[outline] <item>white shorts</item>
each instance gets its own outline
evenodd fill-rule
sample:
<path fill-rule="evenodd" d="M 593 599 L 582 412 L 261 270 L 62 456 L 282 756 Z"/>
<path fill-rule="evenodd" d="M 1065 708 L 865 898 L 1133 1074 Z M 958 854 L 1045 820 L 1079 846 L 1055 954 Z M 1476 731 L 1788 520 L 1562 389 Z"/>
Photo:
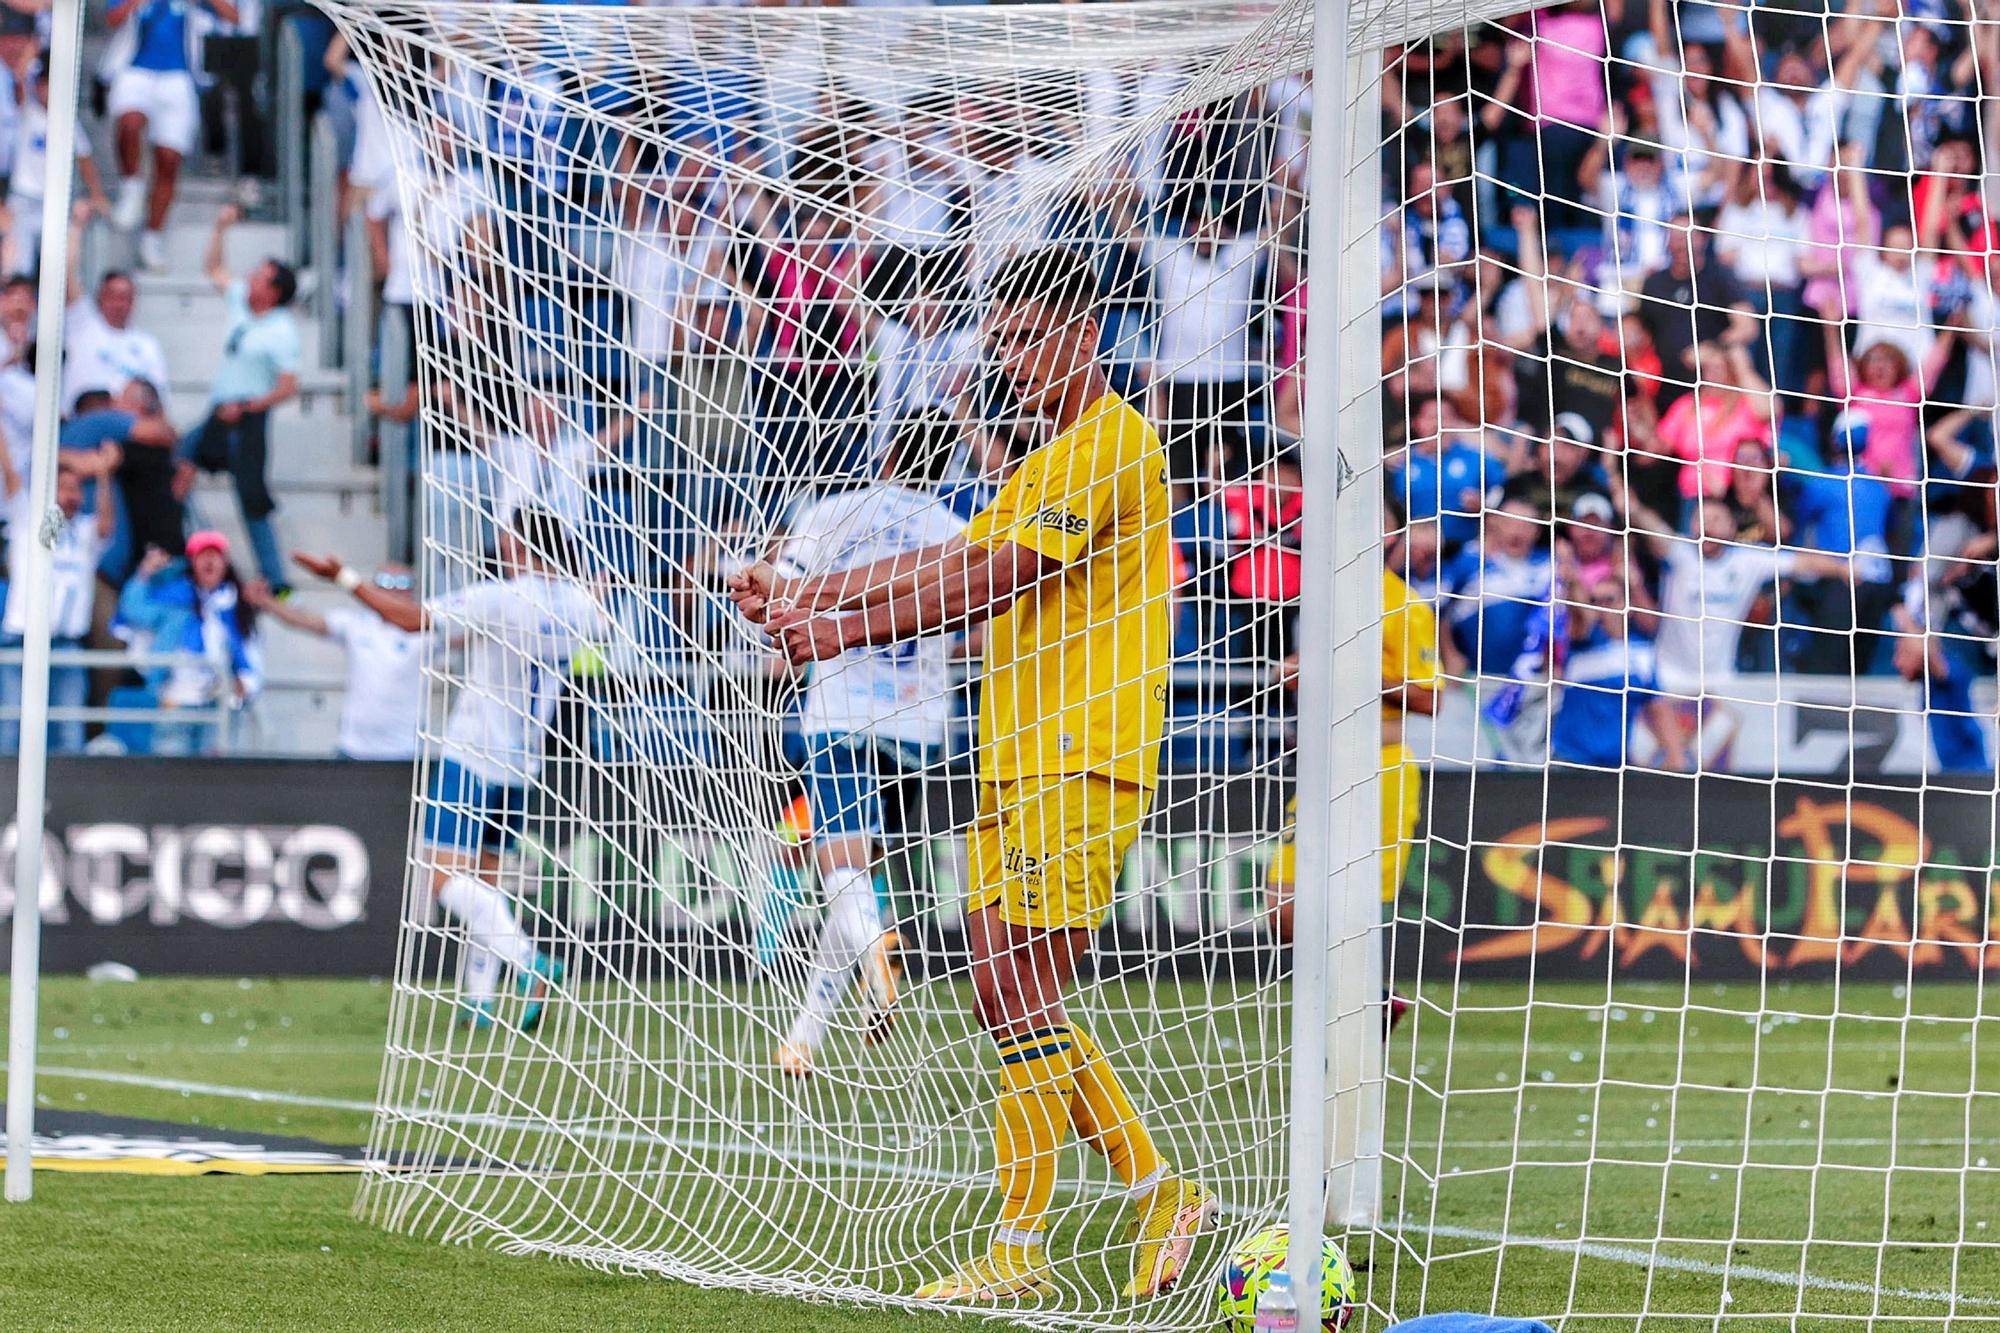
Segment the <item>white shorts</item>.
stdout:
<path fill-rule="evenodd" d="M 198 92 L 192 76 L 186 72 L 127 68 L 116 75 L 110 86 L 107 99 L 108 115 L 114 121 L 127 114 L 140 114 L 147 119 L 147 137 L 155 147 L 186 155 L 193 147 L 199 122 Z"/>

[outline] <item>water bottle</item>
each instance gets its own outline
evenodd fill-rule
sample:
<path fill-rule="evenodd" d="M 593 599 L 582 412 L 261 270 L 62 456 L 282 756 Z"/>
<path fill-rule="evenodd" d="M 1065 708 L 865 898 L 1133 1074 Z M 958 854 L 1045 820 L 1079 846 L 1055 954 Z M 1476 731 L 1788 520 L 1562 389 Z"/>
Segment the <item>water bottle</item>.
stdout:
<path fill-rule="evenodd" d="M 1298 1333 L 1300 1326 L 1298 1305 L 1294 1296 L 1289 1272 L 1279 1271 L 1273 1273 L 1257 1304 L 1254 1325 L 1255 1333 Z"/>

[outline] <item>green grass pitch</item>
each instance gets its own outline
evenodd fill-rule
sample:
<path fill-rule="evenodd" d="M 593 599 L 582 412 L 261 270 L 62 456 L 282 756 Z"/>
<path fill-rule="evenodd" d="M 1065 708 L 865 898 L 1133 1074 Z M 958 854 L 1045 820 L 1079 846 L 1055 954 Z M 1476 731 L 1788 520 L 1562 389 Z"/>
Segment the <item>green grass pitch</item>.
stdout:
<path fill-rule="evenodd" d="M 2000 1022 L 1979 1012 L 1976 988 L 1831 985 L 1587 985 L 1542 981 L 1527 1011 L 1518 985 L 1488 981 L 1425 994 L 1429 1004 L 1396 1035 L 1389 1115 L 1393 1162 L 1387 1184 L 1405 1231 L 1352 1254 L 1378 1298 L 1407 1313 L 1419 1307 L 1546 1315 L 1575 1310 L 1563 1333 L 1714 1328 L 1719 1308 L 1735 1330 L 1883 1328 L 2000 1327 Z M 0 1324 L 43 1328 L 576 1328 L 910 1330 L 945 1327 L 936 1316 L 804 1305 L 390 1235 L 352 1217 L 355 1177 L 172 1178 L 41 1173 L 34 1203 L 0 1212 Z M 362 1142 L 378 1081 L 390 988 L 362 982 L 148 980 L 119 986 L 58 977 L 43 986 L 42 1104 L 212 1126 Z"/>

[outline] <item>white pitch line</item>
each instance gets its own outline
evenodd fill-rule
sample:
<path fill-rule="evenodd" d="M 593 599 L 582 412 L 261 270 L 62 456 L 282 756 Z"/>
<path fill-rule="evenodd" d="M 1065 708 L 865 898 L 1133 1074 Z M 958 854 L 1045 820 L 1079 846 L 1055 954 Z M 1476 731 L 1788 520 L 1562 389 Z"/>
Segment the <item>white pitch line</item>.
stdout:
<path fill-rule="evenodd" d="M 1943 1291 L 1891 1287 L 1748 1265 L 1725 1265 L 1628 1246 L 1411 1222 L 1384 1224 L 1393 1231 L 1570 1254 L 1597 1260 L 1791 1288 L 1888 1297 L 1917 1303 L 2000 1309 L 2000 1298 L 1983 1298 Z M 371 1102 L 168 1079 L 124 1072 L 51 1067 L 38 1071 L 45 1077 L 103 1082 L 254 1102 L 375 1113 L 382 1108 Z M 739 1142 L 674 1139 L 635 1132 L 592 1129 L 588 1136 L 750 1156 L 786 1158 L 849 1168 L 890 1167 L 905 1175 L 969 1187 L 986 1183 L 989 1177 L 837 1154 L 801 1152 L 777 1153 L 765 1146 Z M 478 1126 L 561 1134 L 568 1131 L 539 1120 L 418 1108 L 401 1114 Z M 1078 1193 L 1085 1187 L 1064 1181 L 1064 1193 Z M 1246 1210 L 1225 1205 L 1227 1211 L 1239 1214 Z M 1689 1239 L 1688 1244 L 1723 1244 Z"/>
<path fill-rule="evenodd" d="M 1899 1147 L 1929 1149 L 1965 1147 L 2000 1147 L 2000 1138 L 1832 1137 L 1821 1138 L 1805 1137 L 1768 1138 L 1759 1136 L 1749 1141 L 1754 1148 L 1862 1147 Z M 1441 1146 L 1446 1150 L 1558 1149 L 1585 1146 L 1611 1150 L 1632 1150 L 1664 1147 L 1667 1139 L 1604 1139 L 1572 1138 L 1568 1139 L 1510 1140 L 1445 1140 Z M 1745 1141 L 1740 1138 L 1682 1138 L 1671 1141 L 1679 1149 L 1697 1149 L 1741 1147 Z M 1407 1145 L 1412 1148 L 1433 1146 L 1428 1138 Z M 1786 1165 L 1790 1164 L 1753 1162 L 1749 1165 Z"/>
<path fill-rule="evenodd" d="M 159 1090 L 245 1101 L 351 1111 L 372 1115 L 380 1109 L 377 1103 L 163 1078 L 120 1071 L 41 1066 L 37 1071 L 39 1077 L 101 1082 Z"/>
<path fill-rule="evenodd" d="M 1454 1226 L 1451 1225 L 1398 1225 L 1397 1230 L 1422 1232 L 1436 1237 L 1580 1255 L 1585 1258 L 1720 1278 L 1726 1282 L 1736 1279 L 1789 1287 L 1887 1298 L 1912 1302 L 1963 1307 L 2000 1308 L 2000 1299 L 1976 1297 L 1944 1291 L 1878 1286 L 1872 1283 L 1817 1277 L 1809 1274 L 1751 1265 L 1721 1264 L 1673 1255 L 1639 1247 L 1545 1237 L 1533 1237 Z M 1688 1240 L 1684 1243 L 1726 1243 Z"/>
<path fill-rule="evenodd" d="M 377 1103 L 163 1078 L 120 1071 L 44 1067 L 38 1072 L 45 1077 L 102 1082 L 222 1098 L 372 1114 L 381 1109 Z M 1932 1149 L 2000 1146 L 2000 1138 L 1948 1138 L 1811 1137 L 1759 1138 L 1752 1140 L 1755 1147 L 1902 1147 Z M 1446 1140 L 1441 1147 L 1447 1151 L 1549 1150 L 1589 1146 L 1602 1150 L 1645 1150 L 1668 1146 L 1666 1139 L 1572 1139 Z M 411 1108 L 402 1113 L 419 1118 L 439 1118 L 497 1128 L 518 1129 L 541 1122 L 518 1117 L 505 1117 L 474 1113 L 445 1113 L 432 1108 Z M 1725 1148 L 1741 1146 L 1744 1141 L 1734 1138 L 1676 1139 L 1672 1143 L 1681 1148 Z M 667 1143 L 680 1142 L 636 1133 L 634 1140 Z M 1432 1147 L 1430 1140 L 1421 1140 L 1407 1148 Z"/>

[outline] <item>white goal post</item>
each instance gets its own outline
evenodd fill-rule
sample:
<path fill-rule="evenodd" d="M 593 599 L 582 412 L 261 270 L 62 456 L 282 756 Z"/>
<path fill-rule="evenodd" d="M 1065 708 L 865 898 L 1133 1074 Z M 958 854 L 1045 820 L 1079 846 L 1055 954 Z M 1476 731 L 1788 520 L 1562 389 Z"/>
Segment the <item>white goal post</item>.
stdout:
<path fill-rule="evenodd" d="M 1350 1328 L 1451 1309 L 1540 1316 L 1572 1328 L 1959 1327 L 2000 1318 L 1991 1140 L 1994 959 L 1991 600 L 1997 237 L 1976 201 L 1991 161 L 1993 27 L 1943 0 L 1820 15 L 1652 0 L 1519 7 L 1158 0 L 1096 5 L 709 9 L 409 3 L 332 3 L 378 108 L 355 162 L 415 329 L 421 559 L 443 701 L 428 725 L 366 1216 L 413 1233 L 808 1299 L 917 1306 L 929 1281 L 995 1246 L 1009 1318 L 1048 1328 L 1212 1327 L 1248 1237 L 1288 1225 L 1291 1269 L 1316 1271 L 1324 1236 L 1353 1264 Z M 1159 1295 L 1145 1288 L 1147 1211 L 1169 1186 L 1211 1225 Z M 1037 990 L 1049 937 L 1079 940 L 1059 1004 Z"/>

